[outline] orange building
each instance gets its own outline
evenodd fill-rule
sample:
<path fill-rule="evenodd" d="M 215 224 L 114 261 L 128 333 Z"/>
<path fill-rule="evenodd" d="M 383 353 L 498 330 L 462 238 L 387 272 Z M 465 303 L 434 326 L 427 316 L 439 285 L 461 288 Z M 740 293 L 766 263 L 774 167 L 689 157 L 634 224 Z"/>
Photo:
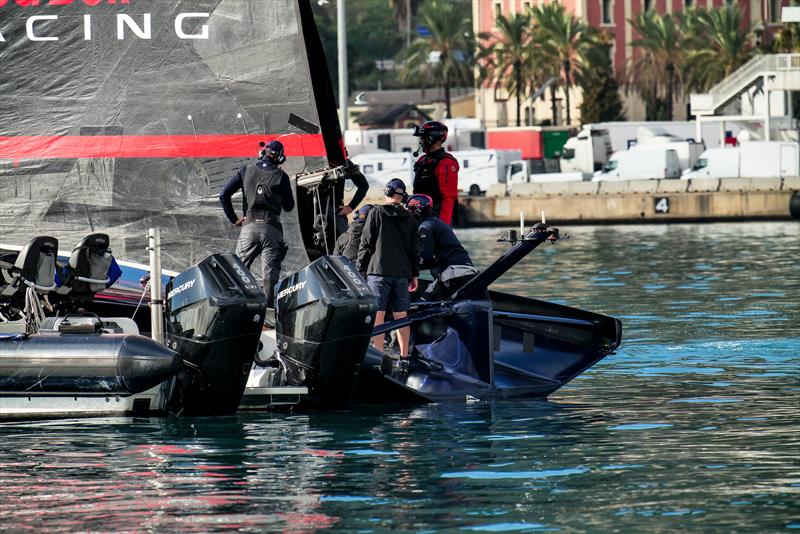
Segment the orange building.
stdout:
<path fill-rule="evenodd" d="M 476 34 L 482 32 L 491 33 L 495 31 L 497 16 L 524 12 L 527 8 L 558 1 L 569 11 L 588 24 L 610 32 L 614 37 L 612 56 L 614 69 L 621 78 L 626 65 L 635 52 L 631 44 L 636 38 L 629 20 L 646 10 L 654 10 L 660 13 L 677 13 L 689 7 L 716 8 L 734 4 L 738 5 L 744 15 L 744 23 L 755 29 L 757 44 L 767 46 L 772 34 L 781 24 L 781 7 L 800 4 L 797 0 L 473 0 L 473 23 Z M 476 93 L 476 115 L 488 127 L 512 125 L 516 123 L 516 102 L 513 95 L 506 95 L 485 83 Z M 549 90 L 545 101 L 523 102 L 522 119 L 523 124 L 535 124 L 552 117 Z M 627 120 L 645 120 L 644 105 L 638 97 L 628 96 L 622 94 Z M 576 125 L 581 121 L 579 107 L 582 101 L 580 88 L 573 87 L 570 94 L 572 122 Z M 674 119 L 686 119 L 688 95 L 682 95 L 674 104 Z M 565 120 L 563 91 L 557 93 L 559 124 Z"/>

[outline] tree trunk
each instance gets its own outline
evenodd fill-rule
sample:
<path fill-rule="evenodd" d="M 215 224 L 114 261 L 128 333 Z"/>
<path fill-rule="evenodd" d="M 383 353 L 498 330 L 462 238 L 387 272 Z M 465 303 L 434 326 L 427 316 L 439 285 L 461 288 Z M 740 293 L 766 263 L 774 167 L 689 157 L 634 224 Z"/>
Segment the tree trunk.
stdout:
<path fill-rule="evenodd" d="M 667 119 L 672 122 L 673 119 L 673 95 L 674 73 L 674 65 L 670 62 L 666 67 L 668 78 L 667 110 Z"/>
<path fill-rule="evenodd" d="M 516 126 L 519 127 L 521 126 L 521 97 L 522 93 L 521 89 L 522 77 L 520 61 L 515 61 L 514 66 L 515 70 L 516 82 Z"/>
<path fill-rule="evenodd" d="M 552 84 L 550 87 L 551 95 L 551 102 L 552 122 L 552 126 L 557 126 L 557 114 L 556 91 L 556 84 Z"/>
<path fill-rule="evenodd" d="M 564 59 L 563 64 L 565 80 L 565 94 L 566 116 L 566 123 L 568 126 L 571 125 L 570 93 L 570 59 Z"/>

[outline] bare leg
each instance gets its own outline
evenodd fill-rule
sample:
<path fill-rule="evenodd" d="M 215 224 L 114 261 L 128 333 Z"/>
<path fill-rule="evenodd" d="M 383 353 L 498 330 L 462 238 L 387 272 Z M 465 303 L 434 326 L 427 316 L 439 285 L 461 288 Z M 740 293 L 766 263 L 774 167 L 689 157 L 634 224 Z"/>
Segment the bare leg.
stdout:
<path fill-rule="evenodd" d="M 383 345 L 385 334 L 382 333 L 373 337 L 372 342 L 374 348 L 381 352 L 384 352 L 384 347 Z M 377 311 L 375 317 L 374 328 L 384 323 L 385 315 L 386 311 Z"/>
<path fill-rule="evenodd" d="M 409 326 L 403 327 L 397 330 L 397 338 L 400 349 L 400 354 L 402 358 L 407 358 L 409 354 L 410 337 L 411 331 Z M 394 312 L 395 319 L 401 319 L 407 317 L 407 312 Z"/>

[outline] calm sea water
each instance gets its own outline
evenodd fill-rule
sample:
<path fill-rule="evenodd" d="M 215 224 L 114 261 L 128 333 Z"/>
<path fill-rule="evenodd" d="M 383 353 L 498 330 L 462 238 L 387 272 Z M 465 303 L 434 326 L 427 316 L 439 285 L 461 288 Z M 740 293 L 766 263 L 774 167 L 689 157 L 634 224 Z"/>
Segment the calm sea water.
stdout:
<path fill-rule="evenodd" d="M 725 532 L 791 532 L 800 526 L 800 223 L 750 223 L 704 225 L 577 227 L 567 230 L 572 239 L 536 251 L 497 285 L 503 289 L 617 316 L 625 322 L 623 348 L 546 401 L 515 401 L 354 410 L 331 413 L 258 413 L 211 419 L 101 419 L 0 425 L 0 528 L 99 531 L 330 530 L 358 532 L 402 531 Z M 494 241 L 499 230 L 469 230 L 461 236 L 482 265 L 505 246 Z"/>

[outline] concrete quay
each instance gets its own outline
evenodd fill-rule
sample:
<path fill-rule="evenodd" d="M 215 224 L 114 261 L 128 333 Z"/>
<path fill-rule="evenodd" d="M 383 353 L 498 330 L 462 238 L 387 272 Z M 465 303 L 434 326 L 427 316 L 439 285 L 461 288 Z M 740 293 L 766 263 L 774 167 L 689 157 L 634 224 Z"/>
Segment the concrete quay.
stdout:
<path fill-rule="evenodd" d="M 540 219 L 543 210 L 548 222 L 563 224 L 698 222 L 749 220 L 784 220 L 800 217 L 800 177 L 746 178 L 678 180 L 680 179 L 588 182 L 549 182 L 516 184 L 508 194 L 503 183 L 491 188 L 484 197 L 459 197 L 460 226 L 518 225 L 521 211 L 528 225 Z"/>

